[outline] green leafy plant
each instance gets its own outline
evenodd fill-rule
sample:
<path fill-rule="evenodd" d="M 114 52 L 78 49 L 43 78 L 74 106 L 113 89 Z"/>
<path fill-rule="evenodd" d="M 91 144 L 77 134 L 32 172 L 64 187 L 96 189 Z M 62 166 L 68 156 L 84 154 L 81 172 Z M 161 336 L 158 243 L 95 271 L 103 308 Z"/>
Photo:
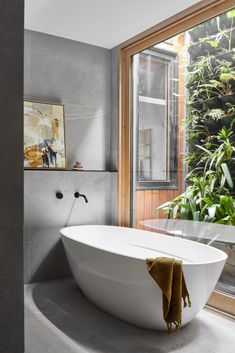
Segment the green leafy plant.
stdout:
<path fill-rule="evenodd" d="M 234 9 L 220 16 L 210 22 L 207 27 L 203 24 L 190 33 L 191 45 L 188 50 L 192 64 L 188 66 L 187 87 L 189 91 L 189 99 L 187 107 L 187 115 L 184 126 L 187 146 L 187 156 L 184 160 L 188 166 L 188 174 L 186 178 L 187 186 L 185 192 L 158 208 L 164 209 L 169 217 L 235 225 L 235 149 L 234 145 L 235 137 L 235 125 L 233 120 L 235 113 L 234 95 L 235 79 L 235 52 L 233 48 L 233 44 L 235 10 Z"/>
<path fill-rule="evenodd" d="M 187 77 L 187 84 L 189 85 L 193 83 L 199 84 L 201 83 L 205 83 L 207 80 L 207 76 L 211 77 L 215 74 L 214 69 L 212 62 L 214 57 L 209 55 L 205 56 L 200 56 L 196 62 L 188 67 L 189 71 L 189 73 Z"/>
<path fill-rule="evenodd" d="M 164 209 L 169 217 L 193 220 L 198 221 L 213 222 L 221 224 L 230 224 L 235 225 L 235 210 L 234 187 L 234 179 L 231 174 L 230 169 L 234 164 L 235 160 L 235 149 L 232 144 L 231 140 L 234 136 L 232 126 L 228 129 L 223 128 L 218 135 L 214 136 L 204 144 L 196 146 L 199 157 L 196 167 L 188 174 L 186 179 L 188 184 L 185 192 L 178 196 L 173 200 L 162 205 L 156 210 Z M 214 138 L 218 141 L 219 145 L 213 142 Z"/>
<path fill-rule="evenodd" d="M 226 95 L 230 95 L 234 92 L 233 91 L 231 83 L 232 80 L 235 80 L 235 71 L 230 71 L 232 72 L 222 73 L 221 74 L 218 80 L 214 79 L 209 80 L 209 82 L 207 83 L 202 84 L 198 86 L 199 88 L 203 89 L 207 92 L 207 96 L 210 97 L 212 95 L 212 91 L 213 93 L 217 92 L 217 94 L 221 96 Z"/>
<path fill-rule="evenodd" d="M 191 105 L 198 101 L 208 100 L 216 96 L 221 95 L 227 95 L 232 94 L 232 82 L 235 81 L 235 68 L 233 67 L 231 62 L 225 60 L 219 61 L 220 64 L 214 68 L 211 63 L 211 59 L 210 55 L 205 57 L 201 57 L 194 66 L 194 68 L 191 72 L 189 76 L 189 84 L 194 82 L 194 88 L 191 93 L 189 103 Z"/>

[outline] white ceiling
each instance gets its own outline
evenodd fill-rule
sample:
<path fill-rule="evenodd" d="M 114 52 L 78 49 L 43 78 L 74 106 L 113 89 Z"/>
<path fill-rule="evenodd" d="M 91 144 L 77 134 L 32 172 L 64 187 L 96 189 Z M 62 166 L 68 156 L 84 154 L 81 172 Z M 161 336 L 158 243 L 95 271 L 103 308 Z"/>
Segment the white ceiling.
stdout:
<path fill-rule="evenodd" d="M 25 0 L 25 28 L 32 30 L 50 34 L 107 48 L 112 48 L 141 32 L 169 17 L 200 1 L 198 0 Z"/>

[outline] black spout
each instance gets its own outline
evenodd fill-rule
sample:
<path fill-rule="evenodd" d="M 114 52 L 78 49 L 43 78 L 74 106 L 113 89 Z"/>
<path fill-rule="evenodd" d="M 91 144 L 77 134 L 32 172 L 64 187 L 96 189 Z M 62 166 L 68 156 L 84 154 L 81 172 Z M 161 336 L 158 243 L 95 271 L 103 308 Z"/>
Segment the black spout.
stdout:
<path fill-rule="evenodd" d="M 80 194 L 79 192 L 75 192 L 74 195 L 75 198 L 83 197 L 86 203 L 88 203 L 88 199 L 87 198 L 84 194 Z"/>

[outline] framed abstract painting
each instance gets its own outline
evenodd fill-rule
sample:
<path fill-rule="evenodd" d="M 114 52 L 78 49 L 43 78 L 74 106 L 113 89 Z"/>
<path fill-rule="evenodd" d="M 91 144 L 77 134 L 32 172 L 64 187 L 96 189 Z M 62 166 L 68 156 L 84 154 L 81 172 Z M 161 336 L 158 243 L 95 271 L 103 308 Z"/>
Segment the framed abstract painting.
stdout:
<path fill-rule="evenodd" d="M 65 139 L 64 118 L 64 106 L 59 104 L 44 103 L 40 102 L 25 100 L 24 103 L 24 167 L 28 169 L 66 169 Z"/>

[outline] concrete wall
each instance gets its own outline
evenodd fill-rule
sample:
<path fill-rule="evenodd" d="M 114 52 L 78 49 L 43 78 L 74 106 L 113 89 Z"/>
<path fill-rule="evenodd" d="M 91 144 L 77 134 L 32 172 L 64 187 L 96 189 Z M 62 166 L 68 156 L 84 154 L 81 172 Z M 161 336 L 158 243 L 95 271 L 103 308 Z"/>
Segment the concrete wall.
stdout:
<path fill-rule="evenodd" d="M 1 159 L 0 188 L 1 192 L 0 201 L 0 353 L 22 353 L 24 349 L 24 327 L 23 304 L 23 211 L 22 207 L 23 201 L 23 161 L 22 157 L 23 139 L 23 35 L 24 13 L 24 0 L 9 1 L 3 0 L 1 4 L 0 39 L 0 100 L 1 122 L 0 137 Z"/>
<path fill-rule="evenodd" d="M 111 96 L 110 127 L 110 169 L 113 171 L 118 171 L 118 154 L 119 132 L 119 48 L 118 47 L 111 49 Z M 118 201 L 117 197 L 118 187 L 118 177 L 117 173 L 112 173 L 111 176 L 111 224 L 118 224 L 118 211 L 117 207 Z"/>
<path fill-rule="evenodd" d="M 111 113 L 111 123 L 110 127 L 111 147 L 111 170 L 118 170 L 118 154 L 119 132 L 119 49 L 120 48 L 116 47 L 111 50 L 111 108 L 112 106 Z"/>
<path fill-rule="evenodd" d="M 114 176 L 108 172 L 89 172 L 55 171 L 25 171 L 25 201 L 24 199 L 25 219 L 24 245 L 25 251 L 25 283 L 52 279 L 70 274 L 70 270 L 68 266 L 60 236 L 59 230 L 66 225 L 91 224 L 111 224 L 111 183 Z M 83 198 L 75 199 L 73 193 L 77 191 L 84 193 L 88 199 L 88 203 L 85 203 Z M 62 200 L 57 199 L 55 195 L 57 191 L 62 192 L 64 196 Z"/>
<path fill-rule="evenodd" d="M 111 55 L 110 50 L 66 39 L 31 31 L 25 31 L 25 61 L 24 94 L 25 98 L 48 102 L 55 102 L 64 104 L 65 113 L 66 151 L 68 168 L 71 168 L 76 160 L 80 160 L 85 168 L 91 170 L 110 170 L 110 75 Z"/>
<path fill-rule="evenodd" d="M 48 102 L 56 102 L 64 104 L 65 114 L 66 148 L 68 165 L 70 169 L 76 160 L 80 160 L 87 171 L 82 172 L 64 171 L 25 171 L 25 230 L 24 234 L 25 278 L 25 283 L 51 279 L 64 276 L 70 273 L 60 238 L 59 229 L 65 225 L 74 200 L 73 194 L 76 190 L 87 195 L 89 203 L 85 204 L 82 199 L 77 200 L 68 224 L 114 224 L 116 220 L 116 173 L 107 171 L 116 169 L 116 164 L 112 162 L 113 146 L 110 141 L 116 141 L 115 130 L 110 135 L 111 127 L 111 114 L 110 110 L 111 94 L 111 51 L 103 48 L 35 32 L 25 31 L 25 83 L 24 92 L 25 98 Z M 56 191 L 64 192 L 64 198 L 60 201 L 55 198 Z"/>

